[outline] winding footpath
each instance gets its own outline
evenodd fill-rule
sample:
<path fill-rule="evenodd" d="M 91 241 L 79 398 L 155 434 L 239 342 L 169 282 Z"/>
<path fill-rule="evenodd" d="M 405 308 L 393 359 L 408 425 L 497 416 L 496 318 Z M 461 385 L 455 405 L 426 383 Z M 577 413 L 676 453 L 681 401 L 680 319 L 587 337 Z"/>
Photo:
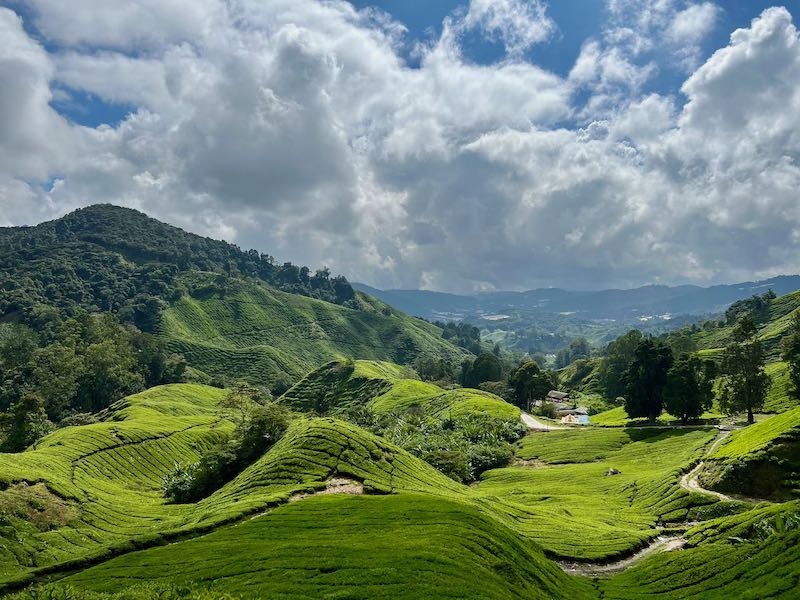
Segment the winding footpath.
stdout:
<path fill-rule="evenodd" d="M 685 539 L 679 536 L 659 536 L 644 548 L 632 555 L 612 562 L 603 563 L 599 562 L 558 561 L 559 565 L 566 573 L 589 577 L 601 577 L 613 575 L 621 572 L 648 556 L 656 553 L 672 551 L 682 549 L 686 543 Z"/>

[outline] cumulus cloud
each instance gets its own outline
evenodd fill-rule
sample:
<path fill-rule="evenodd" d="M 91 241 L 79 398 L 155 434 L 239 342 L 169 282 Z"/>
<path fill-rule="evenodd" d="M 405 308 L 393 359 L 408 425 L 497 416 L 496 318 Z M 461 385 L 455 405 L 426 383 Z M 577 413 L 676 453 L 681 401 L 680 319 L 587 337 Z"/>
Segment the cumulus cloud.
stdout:
<path fill-rule="evenodd" d="M 24 30 L 18 14 L 0 8 L 0 152 L 0 224 L 32 223 L 91 202 L 112 202 L 136 207 L 181 226 L 310 265 L 326 264 L 350 277 L 379 285 L 463 290 L 557 285 L 576 288 L 663 282 L 730 280 L 799 270 L 800 210 L 795 191 L 800 188 L 800 42 L 789 12 L 770 8 L 688 75 L 680 96 L 642 92 L 657 66 L 651 59 L 653 31 L 671 40 L 670 59 L 685 69 L 689 55 L 676 49 L 698 46 L 715 22 L 716 10 L 711 3 L 613 0 L 608 28 L 585 44 L 569 76 L 560 77 L 523 58 L 524 50 L 551 37 L 555 27 L 539 2 L 471 2 L 467 9 L 446 19 L 440 39 L 421 49 L 417 68 L 402 59 L 406 30 L 383 12 L 357 10 L 344 1 L 280 0 L 128 1 L 117 14 L 100 1 L 82 0 L 85 10 L 65 11 L 62 2 L 32 0 L 34 26 L 58 47 L 48 52 Z M 82 92 L 135 108 L 119 125 L 90 128 L 69 123 L 50 106 L 54 93 Z M 460 35 L 471 29 L 505 44 L 507 56 L 496 64 L 478 65 L 462 59 Z"/>
<path fill-rule="evenodd" d="M 504 44 L 507 52 L 513 55 L 519 55 L 532 46 L 548 39 L 556 29 L 555 23 L 546 15 L 546 6 L 537 0 L 470 0 L 469 8 L 459 25 L 465 29 L 479 29 L 491 39 L 496 39 Z"/>

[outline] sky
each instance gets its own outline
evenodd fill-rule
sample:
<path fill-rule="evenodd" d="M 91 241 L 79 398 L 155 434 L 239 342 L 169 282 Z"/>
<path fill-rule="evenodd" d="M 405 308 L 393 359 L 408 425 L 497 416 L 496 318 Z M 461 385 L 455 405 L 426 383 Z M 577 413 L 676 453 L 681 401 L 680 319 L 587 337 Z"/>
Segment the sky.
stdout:
<path fill-rule="evenodd" d="M 783 3 L 695 0 L 405 0 L 117 0 L 0 0 L 0 226 L 33 225 L 86 205 L 104 202 L 133 207 L 177 226 L 312 267 L 327 266 L 351 279 L 383 288 L 417 288 L 459 292 L 557 287 L 583 289 L 690 283 L 703 285 L 759 279 L 800 270 L 800 0 Z"/>

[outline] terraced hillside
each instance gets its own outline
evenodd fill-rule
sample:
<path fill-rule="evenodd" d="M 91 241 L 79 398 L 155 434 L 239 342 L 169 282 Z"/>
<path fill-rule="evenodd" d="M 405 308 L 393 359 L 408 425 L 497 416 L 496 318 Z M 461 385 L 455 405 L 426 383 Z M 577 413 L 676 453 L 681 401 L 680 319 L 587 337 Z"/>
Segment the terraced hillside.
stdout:
<path fill-rule="evenodd" d="M 792 315 L 800 308 L 800 290 L 781 296 L 770 301 L 767 308 L 767 312 L 758 324 L 758 337 L 763 342 L 768 355 L 776 361 L 780 353 L 780 341 L 789 329 Z M 693 337 L 699 349 L 707 355 L 712 355 L 733 340 L 733 325 L 728 326 L 695 333 Z"/>
<path fill-rule="evenodd" d="M 435 355 L 458 363 L 466 354 L 442 338 L 440 328 L 403 314 L 371 298 L 360 295 L 360 309 L 356 310 L 299 295 L 282 292 L 260 282 L 243 280 L 230 283 L 224 293 L 209 290 L 213 275 L 194 274 L 186 282 L 196 291 L 172 303 L 164 312 L 160 332 L 171 350 L 183 354 L 191 365 L 213 376 L 224 376 L 269 385 L 284 372 L 295 381 L 326 362 L 347 357 L 393 361 L 408 364 L 421 355 Z"/>
<path fill-rule="evenodd" d="M 717 592 L 738 597 L 789 597 L 799 571 L 797 550 L 798 502 L 758 505 L 728 502 L 681 487 L 680 476 L 712 449 L 712 456 L 759 452 L 765 439 L 781 439 L 792 423 L 767 421 L 733 434 L 727 444 L 714 444 L 716 430 L 659 430 L 593 428 L 532 432 L 518 445 L 516 465 L 487 472 L 475 486 L 460 485 L 386 440 L 337 419 L 297 416 L 282 439 L 234 480 L 196 504 L 167 504 L 158 490 L 161 478 L 175 463 L 195 460 L 200 450 L 233 428 L 217 405 L 225 391 L 178 383 L 126 398 L 110 409 L 102 423 L 59 430 L 22 454 L 0 455 L 0 512 L 3 516 L 0 584 L 23 584 L 45 574 L 73 571 L 51 591 L 71 585 L 71 599 L 89 593 L 109 598 L 131 585 L 130 598 L 147 597 L 143 579 L 159 589 L 188 585 L 245 598 L 342 596 L 357 598 L 396 597 L 567 598 L 635 598 L 663 592 L 669 597 L 716 597 Z M 381 401 L 407 373 L 397 365 L 368 361 L 354 363 L 339 389 L 384 411 Z M 632 564 L 620 574 L 594 581 L 565 573 L 599 561 L 618 561 L 663 535 L 682 536 L 688 549 L 658 554 Z M 325 387 L 341 365 L 329 365 L 296 385 L 295 400 Z M 567 560 L 562 570 L 552 559 Z"/>
<path fill-rule="evenodd" d="M 445 598 L 571 598 L 591 596 L 591 583 L 566 575 L 533 544 L 527 543 L 507 528 L 468 505 L 450 500 L 413 495 L 373 497 L 321 496 L 287 505 L 265 516 L 194 541 L 124 556 L 67 579 L 75 587 L 108 592 L 146 578 L 161 578 L 170 582 L 198 582 L 211 588 L 253 597 Z"/>
<path fill-rule="evenodd" d="M 800 507 L 796 502 L 783 505 L 767 505 L 733 516 L 712 520 L 689 530 L 684 535 L 688 546 L 680 552 L 661 553 L 647 558 L 629 570 L 599 583 L 602 598 L 633 599 L 657 597 L 671 600 L 721 598 L 737 598 L 753 600 L 772 598 L 789 600 L 797 597 L 797 591 L 800 586 Z"/>
<path fill-rule="evenodd" d="M 333 409 L 354 405 L 363 405 L 376 414 L 386 414 L 396 411 L 406 411 L 413 407 L 419 407 L 434 417 L 456 417 L 473 414 L 485 414 L 496 418 L 519 419 L 519 409 L 493 394 L 475 389 L 463 389 L 445 390 L 433 384 L 421 381 L 412 372 L 397 365 L 384 362 L 359 360 L 352 362 L 333 361 L 310 373 L 283 395 L 282 401 L 296 410 L 309 411 L 325 414 Z"/>
<path fill-rule="evenodd" d="M 758 498 L 786 499 L 800 496 L 800 407 L 767 418 L 749 427 L 734 432 L 707 457 L 700 479 L 706 487 L 723 492 L 744 494 Z"/>
<path fill-rule="evenodd" d="M 0 320 L 20 321 L 37 329 L 42 308 L 72 315 L 82 312 L 109 312 L 147 332 L 157 332 L 170 351 L 183 354 L 195 371 L 201 371 L 197 381 L 208 384 L 205 375 L 268 385 L 291 383 L 330 360 L 347 357 L 386 360 L 408 364 L 420 356 L 431 355 L 458 363 L 469 354 L 443 339 L 440 328 L 404 314 L 375 299 L 354 290 L 343 276 L 333 276 L 324 268 L 313 274 L 308 268 L 275 261 L 273 257 L 254 250 L 245 252 L 233 244 L 198 236 L 160 222 L 134 210 L 108 205 L 97 205 L 78 210 L 59 219 L 32 227 L 0 228 Z"/>
<path fill-rule="evenodd" d="M 5 524 L 0 530 L 0 584 L 28 580 L 40 573 L 85 565 L 139 547 L 190 536 L 289 500 L 294 495 L 322 490 L 335 475 L 356 479 L 368 491 L 384 493 L 404 491 L 452 494 L 463 488 L 431 467 L 393 445 L 357 427 L 331 419 L 297 419 L 279 443 L 230 483 L 197 504 L 167 504 L 160 490 L 162 478 L 177 463 L 193 463 L 202 450 L 232 430 L 233 426 L 217 406 L 225 391 L 198 385 L 177 384 L 159 387 L 123 400 L 109 410 L 106 421 L 97 424 L 66 428 L 47 436 L 34 448 L 19 454 L 0 454 L 0 513 Z"/>

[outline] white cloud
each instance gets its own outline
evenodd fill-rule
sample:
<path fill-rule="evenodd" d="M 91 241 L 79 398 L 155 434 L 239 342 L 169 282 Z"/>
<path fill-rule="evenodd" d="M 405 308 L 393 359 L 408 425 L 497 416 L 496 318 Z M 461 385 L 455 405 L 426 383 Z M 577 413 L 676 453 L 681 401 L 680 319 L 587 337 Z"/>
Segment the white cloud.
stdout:
<path fill-rule="evenodd" d="M 113 202 L 140 208 L 178 225 L 312 265 L 325 263 L 353 278 L 380 284 L 461 290 L 556 285 L 579 288 L 661 281 L 728 280 L 800 270 L 798 247 L 800 172 L 800 45 L 788 11 L 769 9 L 690 75 L 684 85 L 685 107 L 675 97 L 640 92 L 655 68 L 643 30 L 668 32 L 688 45 L 699 42 L 708 28 L 687 26 L 686 10 L 707 11 L 702 3 L 652 2 L 586 43 L 569 77 L 562 78 L 522 59 L 518 51 L 547 37 L 516 22 L 524 5 L 539 20 L 538 3 L 472 3 L 469 10 L 448 20 L 441 39 L 421 51 L 419 68 L 410 68 L 399 55 L 405 30 L 382 13 L 357 11 L 348 3 L 301 0 L 235 0 L 197 3 L 181 24 L 173 18 L 179 3 L 125 2 L 122 14 L 149 14 L 149 27 L 117 19 L 103 32 L 91 30 L 85 19 L 116 19 L 99 3 L 72 19 L 59 4 L 35 0 L 35 18 L 42 34 L 66 46 L 50 55 L 24 32 L 18 16 L 0 8 L 0 148 L 0 223 L 30 223 L 91 202 Z M 83 91 L 136 108 L 119 126 L 87 128 L 68 123 L 49 106 L 53 92 Z M 459 30 L 464 21 L 505 43 L 510 56 L 495 65 L 472 65 L 461 57 Z M 575 90 L 589 90 L 590 99 L 577 104 Z M 633 5 L 621 0 L 610 8 L 620 11 Z M 206 15 L 225 15 L 210 27 Z"/>
<path fill-rule="evenodd" d="M 546 6 L 538 0 L 470 0 L 469 7 L 460 24 L 464 29 L 479 29 L 491 39 L 495 39 L 503 43 L 508 53 L 512 55 L 519 55 L 534 45 L 550 38 L 556 30 L 555 23 L 546 15 Z"/>
<path fill-rule="evenodd" d="M 200 36 L 211 34 L 212 29 L 224 24 L 226 19 L 225 4 L 216 0 L 130 0 L 110 2 L 106 0 L 28 0 L 26 2 L 35 13 L 35 25 L 48 38 L 63 44 L 125 49 L 142 48 L 150 49 L 170 43 L 189 42 Z"/>

